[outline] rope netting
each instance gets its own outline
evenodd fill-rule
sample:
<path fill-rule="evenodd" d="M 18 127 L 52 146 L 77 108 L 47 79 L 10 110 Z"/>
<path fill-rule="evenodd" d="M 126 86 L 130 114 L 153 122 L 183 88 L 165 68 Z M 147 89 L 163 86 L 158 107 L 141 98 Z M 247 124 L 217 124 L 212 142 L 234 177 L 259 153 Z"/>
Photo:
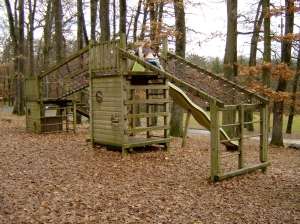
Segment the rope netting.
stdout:
<path fill-rule="evenodd" d="M 180 83 L 175 83 L 178 87 L 185 91 L 190 98 L 202 107 L 205 106 L 209 106 L 210 101 L 209 98 L 215 98 L 227 105 L 234 105 L 256 103 L 260 103 L 260 97 L 245 88 L 240 86 L 233 82 L 228 80 L 221 76 L 216 75 L 178 56 L 168 52 L 168 57 L 166 69 L 166 72 L 180 80 L 184 85 Z M 60 99 L 88 87 L 89 83 L 89 52 L 88 49 L 78 54 L 71 57 L 47 73 L 43 74 L 41 77 L 41 82 L 40 86 L 42 91 L 42 97 L 45 98 Z M 189 90 L 186 84 L 205 93 L 206 98 L 202 98 Z M 119 73 L 114 70 L 111 71 L 114 75 Z M 129 54 L 126 56 L 137 58 L 134 56 Z M 107 76 L 110 71 L 104 71 Z M 121 52 L 127 55 L 127 52 Z M 101 71 L 96 72 L 101 74 Z"/>
<path fill-rule="evenodd" d="M 256 103 L 260 102 L 253 98 L 254 93 L 251 92 L 233 82 L 226 80 L 224 77 L 216 75 L 207 71 L 196 65 L 180 58 L 178 59 L 175 57 L 171 57 L 167 62 L 167 66 L 166 71 L 172 75 L 178 78 L 182 81 L 198 89 L 219 100 L 223 101 L 225 105 L 234 105 Z M 201 100 L 205 101 L 205 104 L 209 105 L 209 101 L 198 96 L 196 96 L 183 86 L 177 83 L 176 85 L 187 93 L 192 99 L 197 101 Z"/>
<path fill-rule="evenodd" d="M 42 91 L 42 97 L 45 98 L 60 99 L 85 88 L 89 85 L 89 55 L 87 51 L 70 60 L 66 60 L 66 62 L 56 68 L 52 70 L 41 78 L 40 86 Z"/>

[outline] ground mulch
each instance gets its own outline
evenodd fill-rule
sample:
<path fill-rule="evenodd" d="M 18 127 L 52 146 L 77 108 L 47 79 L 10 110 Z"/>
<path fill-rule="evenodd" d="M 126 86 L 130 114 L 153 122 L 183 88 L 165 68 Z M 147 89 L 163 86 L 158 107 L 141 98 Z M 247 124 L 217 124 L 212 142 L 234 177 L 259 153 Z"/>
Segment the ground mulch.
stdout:
<path fill-rule="evenodd" d="M 78 134 L 63 133 L 51 134 L 36 134 L 26 130 L 25 117 L 18 117 L 0 111 L 0 223 L 300 223 L 300 150 L 289 148 L 269 148 L 268 159 L 272 163 L 265 174 L 259 170 L 215 183 L 210 182 L 210 140 L 209 135 L 189 134 L 186 147 L 181 148 L 181 138 L 174 138 L 169 153 L 158 147 L 144 148 L 136 150 L 126 156 L 122 155 L 120 151 L 103 148 L 92 148 L 87 140 L 89 136 L 88 124 L 78 125 Z M 246 140 L 245 145 L 245 165 L 258 164 L 258 140 Z M 221 161 L 222 172 L 237 167 L 237 160 L 234 156 Z"/>

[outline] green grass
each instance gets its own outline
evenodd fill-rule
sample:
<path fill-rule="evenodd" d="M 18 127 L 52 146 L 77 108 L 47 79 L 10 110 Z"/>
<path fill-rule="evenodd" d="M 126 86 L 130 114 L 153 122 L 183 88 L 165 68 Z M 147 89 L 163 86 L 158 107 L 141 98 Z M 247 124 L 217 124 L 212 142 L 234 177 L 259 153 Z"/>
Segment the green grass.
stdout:
<path fill-rule="evenodd" d="M 292 134 L 300 134 L 300 117 L 299 115 L 295 115 L 297 116 L 294 116 L 293 121 L 292 130 Z M 288 120 L 288 116 L 284 116 L 283 119 L 283 133 L 287 132 L 286 131 L 286 128 Z M 188 124 L 193 125 L 199 125 L 199 124 L 191 115 L 190 123 Z M 271 114 L 270 121 L 270 126 L 272 129 L 273 123 L 273 114 Z M 254 113 L 254 121 L 259 119 L 259 115 L 258 113 Z M 257 130 L 259 130 L 259 123 L 255 123 L 254 125 L 254 129 Z M 186 112 L 184 115 L 184 124 L 185 122 L 186 116 Z M 207 112 L 207 113 L 209 117 L 209 112 Z M 220 120 L 222 116 L 220 114 Z"/>

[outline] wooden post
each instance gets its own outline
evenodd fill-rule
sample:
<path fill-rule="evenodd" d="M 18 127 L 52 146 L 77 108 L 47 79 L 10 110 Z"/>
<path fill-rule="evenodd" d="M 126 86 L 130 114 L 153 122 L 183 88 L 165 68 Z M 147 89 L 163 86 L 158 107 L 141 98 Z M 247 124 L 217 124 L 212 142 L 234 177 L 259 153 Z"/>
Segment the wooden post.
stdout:
<path fill-rule="evenodd" d="M 163 38 L 162 43 L 163 41 L 163 46 L 162 51 L 163 57 L 166 57 L 168 52 L 168 47 L 167 38 Z M 166 68 L 167 64 L 165 60 L 163 60 L 162 65 L 164 69 L 168 69 Z"/>
<path fill-rule="evenodd" d="M 219 146 L 220 142 L 219 120 L 219 113 L 218 108 L 216 104 L 216 99 L 211 99 L 210 102 L 210 121 L 211 143 L 211 181 L 213 182 L 215 181 L 215 177 L 220 171 L 220 150 Z"/>
<path fill-rule="evenodd" d="M 147 115 L 146 122 L 146 126 L 149 127 L 150 127 L 151 123 L 151 118 L 148 116 Z M 150 113 L 151 111 L 151 107 L 148 102 L 147 104 L 146 102 L 146 113 Z M 146 92 L 146 101 L 148 101 L 149 97 L 149 91 L 151 90 L 147 89 Z M 147 131 L 147 138 L 150 138 L 151 136 L 151 132 L 149 131 Z"/>
<path fill-rule="evenodd" d="M 122 140 L 122 145 L 126 144 L 128 140 L 127 134 L 126 136 L 125 131 L 126 130 L 128 129 L 127 125 L 128 119 L 127 113 L 129 108 L 127 108 L 133 105 L 128 106 L 130 105 L 126 104 L 125 106 L 125 102 L 128 98 L 126 87 L 126 82 L 127 84 L 126 78 L 127 77 L 123 76 L 121 78 L 121 87 L 122 87 L 120 91 L 121 91 L 121 102 L 122 102 L 120 106 L 121 106 L 122 116 L 120 120 L 122 127 L 122 131 L 123 135 Z M 127 59 L 123 57 L 121 57 L 120 60 L 120 74 L 126 73 L 125 72 L 127 68 Z M 125 33 L 121 33 L 120 38 L 120 48 L 124 50 L 126 50 L 126 35 Z M 128 150 L 127 152 L 128 149 L 123 147 L 122 150 L 122 154 L 127 154 Z M 118 56 L 120 57 L 121 55 L 119 54 Z M 130 150 L 133 150 L 131 147 Z"/>
<path fill-rule="evenodd" d="M 238 149 L 240 154 L 238 156 L 238 167 L 239 169 L 244 168 L 244 110 L 243 105 L 238 105 L 238 117 L 240 125 L 239 124 L 238 132 L 239 142 Z"/>
<path fill-rule="evenodd" d="M 189 124 L 191 113 L 190 109 L 189 111 L 188 109 L 187 114 L 185 125 L 184 134 L 182 143 L 182 147 L 185 147 L 186 145 L 186 141 L 188 132 Z"/>
<path fill-rule="evenodd" d="M 120 48 L 124 49 L 125 51 L 126 49 L 126 35 L 125 33 L 121 33 L 120 38 Z M 120 67 L 121 66 L 120 71 L 121 75 L 126 69 L 127 65 L 127 59 L 123 57 L 121 57 L 121 63 Z"/>
<path fill-rule="evenodd" d="M 73 133 L 76 134 L 77 132 L 77 105 L 76 100 L 73 100 Z"/>
<path fill-rule="evenodd" d="M 39 101 L 39 100 L 41 97 L 42 90 L 40 85 L 41 81 L 38 77 L 37 75 L 36 77 L 36 87 L 37 91 L 36 92 L 37 108 L 37 115 L 36 119 L 37 125 L 36 123 L 37 127 L 37 133 L 40 134 L 42 132 L 41 121 L 42 112 L 41 107 L 43 106 L 43 102 Z"/>
<path fill-rule="evenodd" d="M 262 104 L 261 106 L 260 113 L 260 117 L 261 121 L 260 126 L 260 131 L 261 135 L 260 140 L 260 160 L 261 162 L 265 162 L 267 161 L 268 145 L 268 107 L 266 104 Z M 267 171 L 267 167 L 266 167 L 262 169 L 263 173 Z"/>
<path fill-rule="evenodd" d="M 41 126 L 41 117 L 42 113 L 41 108 L 43 104 L 42 102 L 37 102 L 37 108 L 36 106 L 37 110 L 37 114 L 36 112 L 37 116 L 36 119 L 35 119 L 37 123 L 36 126 L 37 124 L 37 133 L 40 134 L 42 129 Z"/>
<path fill-rule="evenodd" d="M 128 153 L 128 149 L 126 147 L 122 146 L 122 155 L 127 155 Z M 130 148 L 130 152 L 132 150 L 133 152 L 133 148 Z"/>
<path fill-rule="evenodd" d="M 137 120 L 136 118 L 131 118 L 130 121 L 130 128 L 132 129 L 136 128 L 136 124 Z M 131 104 L 131 110 L 130 108 L 131 112 L 129 113 L 133 114 L 136 114 L 137 110 L 136 109 L 137 106 L 135 104 Z M 133 100 L 135 99 L 135 92 L 134 90 L 130 90 L 130 99 Z M 134 133 L 130 134 L 133 135 L 134 135 Z"/>
<path fill-rule="evenodd" d="M 165 116 L 164 117 L 164 126 L 169 125 L 170 121 L 170 115 L 169 111 L 170 105 L 169 101 L 166 103 L 164 103 L 164 112 L 166 112 L 169 114 Z M 170 95 L 169 97 L 169 89 L 163 89 L 163 95 L 165 99 L 169 99 Z M 164 129 L 164 138 L 169 138 L 169 129 Z M 169 143 L 165 143 L 165 148 L 168 152 L 170 148 L 170 143 L 168 142 Z M 163 79 L 163 85 L 168 85 L 168 81 L 165 79 Z"/>
<path fill-rule="evenodd" d="M 170 119 L 170 115 L 166 115 L 168 116 L 164 116 L 164 125 L 169 125 Z M 164 112 L 170 113 L 169 112 L 170 103 L 168 102 L 164 104 Z M 166 99 L 169 99 L 169 89 L 165 89 L 163 90 L 164 94 L 164 98 Z M 164 132 L 164 138 L 168 138 L 169 136 L 169 129 L 165 129 Z M 163 85 L 168 85 L 168 82 L 165 78 L 163 81 Z"/>
<path fill-rule="evenodd" d="M 90 115 L 89 113 L 90 119 L 90 143 L 93 148 L 94 148 L 94 139 L 93 120 L 93 84 L 93 76 L 92 72 L 93 66 L 92 68 L 95 55 L 92 49 L 93 40 L 92 39 L 89 43 L 89 74 L 90 92 L 89 96 L 90 106 Z"/>
<path fill-rule="evenodd" d="M 130 105 L 126 104 L 125 106 L 125 101 L 127 101 L 128 96 L 127 98 L 126 82 L 126 78 L 125 76 L 121 76 L 121 96 L 121 106 L 120 104 L 121 110 L 121 118 L 120 120 L 122 128 L 121 132 L 123 133 L 122 141 L 122 145 L 123 145 L 128 142 L 128 137 L 125 133 L 128 128 L 127 124 L 128 120 L 127 112 L 128 114 L 128 108 L 126 108 Z M 127 153 L 127 149 L 126 148 L 126 152 L 125 155 Z"/>
<path fill-rule="evenodd" d="M 2 110 L 3 112 L 3 97 L 0 97 L 0 107 Z"/>

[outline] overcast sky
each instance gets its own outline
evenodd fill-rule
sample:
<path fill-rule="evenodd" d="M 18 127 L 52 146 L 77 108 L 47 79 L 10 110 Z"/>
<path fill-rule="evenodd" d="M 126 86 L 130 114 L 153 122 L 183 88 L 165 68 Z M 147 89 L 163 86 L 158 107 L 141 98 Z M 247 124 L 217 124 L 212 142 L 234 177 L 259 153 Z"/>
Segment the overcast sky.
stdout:
<path fill-rule="evenodd" d="M 223 59 L 225 51 L 226 34 L 227 26 L 227 6 L 225 1 L 212 0 L 208 0 L 201 8 L 194 8 L 196 7 L 186 9 L 187 16 L 186 17 L 186 22 L 187 26 L 191 27 L 202 34 L 194 34 L 194 35 L 190 33 L 187 37 L 188 40 L 192 40 L 192 42 L 187 45 L 187 53 L 195 53 L 201 56 L 209 57 L 207 56 L 215 57 L 217 56 Z M 246 36 L 240 35 L 238 37 L 238 54 L 248 56 L 250 47 L 249 44 L 251 37 L 250 35 Z M 251 8 L 251 4 L 257 1 L 238 0 L 238 13 L 249 13 L 249 10 L 256 14 L 256 5 Z M 272 25 L 272 29 L 280 34 L 280 28 L 276 26 L 280 25 L 280 17 L 276 18 L 272 17 L 271 21 Z M 252 27 L 251 29 L 243 28 L 240 24 L 238 27 L 238 31 L 252 31 Z M 279 5 L 281 2 L 280 0 L 275 0 L 277 4 Z M 282 4 L 284 4 L 283 0 Z"/>

